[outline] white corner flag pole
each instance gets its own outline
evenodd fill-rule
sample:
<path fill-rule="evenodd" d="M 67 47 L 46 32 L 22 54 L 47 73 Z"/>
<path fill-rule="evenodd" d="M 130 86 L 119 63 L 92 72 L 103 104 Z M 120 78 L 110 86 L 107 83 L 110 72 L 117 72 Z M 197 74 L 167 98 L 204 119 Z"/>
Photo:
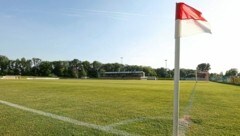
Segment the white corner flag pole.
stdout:
<path fill-rule="evenodd" d="M 180 38 L 179 34 L 180 28 L 180 24 L 177 22 L 175 22 L 175 57 L 174 80 L 174 98 L 173 96 L 174 101 L 173 116 L 173 136 L 178 136 L 179 132 L 179 87 L 180 71 Z M 176 13 L 177 11 L 177 4 L 176 6 Z"/>
<path fill-rule="evenodd" d="M 178 136 L 179 130 L 179 87 L 180 71 L 180 65 L 179 67 L 180 63 L 180 37 L 176 37 L 178 38 L 175 38 L 175 61 L 174 78 L 174 104 L 173 121 L 173 136 Z"/>

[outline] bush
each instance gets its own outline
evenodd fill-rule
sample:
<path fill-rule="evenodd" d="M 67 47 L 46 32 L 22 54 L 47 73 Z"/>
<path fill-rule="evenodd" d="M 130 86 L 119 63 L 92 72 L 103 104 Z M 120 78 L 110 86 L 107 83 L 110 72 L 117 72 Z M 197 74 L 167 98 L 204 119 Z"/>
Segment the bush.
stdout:
<path fill-rule="evenodd" d="M 236 84 L 240 84 L 240 77 L 231 77 L 231 83 Z"/>

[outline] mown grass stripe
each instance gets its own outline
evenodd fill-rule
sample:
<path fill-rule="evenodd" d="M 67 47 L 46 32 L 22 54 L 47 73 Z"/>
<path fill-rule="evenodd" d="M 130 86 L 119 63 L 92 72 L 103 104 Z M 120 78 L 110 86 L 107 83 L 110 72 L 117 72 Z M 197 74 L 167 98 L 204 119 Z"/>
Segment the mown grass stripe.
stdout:
<path fill-rule="evenodd" d="M 126 136 L 137 136 L 132 134 L 131 134 L 124 131 L 115 129 L 111 127 L 98 125 L 84 122 L 80 121 L 67 117 L 61 116 L 54 114 L 46 112 L 39 110 L 34 109 L 23 106 L 9 102 L 1 100 L 0 99 L 0 103 L 8 106 L 13 107 L 17 109 L 19 109 L 30 112 L 44 116 L 59 120 L 70 123 L 77 125 L 86 127 L 91 128 L 98 130 L 105 131 L 105 132 L 119 135 Z"/>
<path fill-rule="evenodd" d="M 195 95 L 197 83 L 197 81 L 194 85 L 189 98 L 188 103 L 183 112 L 184 113 L 182 118 L 180 119 L 179 120 L 179 136 L 185 136 L 188 130 L 189 126 L 191 123 L 189 112 L 191 110 L 193 103 L 193 99 Z"/>
<path fill-rule="evenodd" d="M 193 87 L 189 98 L 187 106 L 185 107 L 183 111 L 184 115 L 188 115 L 190 110 L 191 110 L 193 103 L 194 97 L 196 92 L 197 82 L 196 82 Z"/>

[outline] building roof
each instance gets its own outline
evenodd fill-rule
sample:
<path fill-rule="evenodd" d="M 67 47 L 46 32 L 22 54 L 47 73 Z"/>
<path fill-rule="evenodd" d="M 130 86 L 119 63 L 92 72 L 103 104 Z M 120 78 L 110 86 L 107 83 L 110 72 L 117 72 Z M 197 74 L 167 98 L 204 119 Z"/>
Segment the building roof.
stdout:
<path fill-rule="evenodd" d="M 105 74 L 127 74 L 132 73 L 141 74 L 145 72 L 142 71 L 123 71 L 119 72 L 105 72 Z"/>

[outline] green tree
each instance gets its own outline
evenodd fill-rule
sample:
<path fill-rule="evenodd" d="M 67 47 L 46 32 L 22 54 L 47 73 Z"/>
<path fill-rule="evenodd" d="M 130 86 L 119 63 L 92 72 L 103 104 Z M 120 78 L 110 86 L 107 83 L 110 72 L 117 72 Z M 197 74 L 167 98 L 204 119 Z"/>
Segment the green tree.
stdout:
<path fill-rule="evenodd" d="M 195 70 L 189 69 L 180 69 L 180 77 L 183 78 L 194 78 L 195 76 Z"/>
<path fill-rule="evenodd" d="M 238 74 L 238 70 L 235 68 L 233 68 L 231 69 L 227 71 L 226 70 L 225 76 L 236 76 Z"/>
<path fill-rule="evenodd" d="M 91 63 L 88 61 L 82 61 L 81 65 L 82 65 L 87 75 L 85 76 L 88 76 L 88 73 L 91 71 L 92 67 Z"/>
<path fill-rule="evenodd" d="M 168 74 L 168 78 L 173 78 L 174 74 L 174 71 L 169 69 L 167 70 Z"/>
<path fill-rule="evenodd" d="M 168 76 L 168 74 L 167 69 L 166 69 L 162 67 L 160 68 L 158 68 L 154 71 L 156 71 L 158 77 L 165 78 L 169 77 Z"/>
<path fill-rule="evenodd" d="M 66 63 L 63 61 L 54 61 L 53 63 L 52 61 L 53 69 L 53 74 L 57 76 L 63 77 L 64 76 L 64 72 L 67 68 Z"/>
<path fill-rule="evenodd" d="M 155 69 L 156 72 L 158 77 L 165 78 L 172 78 L 173 76 L 173 70 L 167 69 L 162 67 L 160 68 Z"/>
<path fill-rule="evenodd" d="M 154 70 L 150 67 L 149 66 L 145 66 L 144 68 L 143 66 L 143 71 L 144 71 L 146 76 L 157 76 L 157 73 L 154 71 L 156 70 Z"/>
<path fill-rule="evenodd" d="M 132 65 L 126 65 L 124 68 L 125 71 L 143 71 L 143 67 L 142 66 Z"/>
<path fill-rule="evenodd" d="M 180 78 L 186 78 L 187 75 L 187 71 L 184 69 L 180 69 Z"/>
<path fill-rule="evenodd" d="M 86 72 L 84 67 L 82 65 L 80 72 L 80 77 L 85 78 L 83 77 L 87 77 L 87 72 Z"/>
<path fill-rule="evenodd" d="M 97 61 L 94 61 L 92 64 L 92 70 L 91 68 L 88 72 L 88 75 L 92 77 L 99 78 L 100 76 L 102 65 L 102 63 Z"/>
<path fill-rule="evenodd" d="M 21 58 L 20 63 L 20 67 L 21 75 L 30 75 L 31 73 L 31 69 L 32 61 L 30 60 L 26 60 L 25 58 Z"/>
<path fill-rule="evenodd" d="M 198 71 L 207 72 L 211 69 L 210 64 L 208 63 L 202 63 L 198 65 L 197 68 Z"/>
<path fill-rule="evenodd" d="M 9 60 L 8 69 L 8 73 L 6 74 L 13 75 L 14 75 L 15 63 L 15 61 L 13 60 Z"/>
<path fill-rule="evenodd" d="M 46 61 L 42 61 L 39 66 L 39 75 L 42 76 L 50 76 L 52 73 L 52 66 L 51 62 Z"/>
<path fill-rule="evenodd" d="M 33 68 L 35 66 L 39 66 L 42 60 L 38 58 L 32 58 L 32 62 Z"/>
<path fill-rule="evenodd" d="M 6 75 L 8 71 L 9 59 L 5 56 L 0 55 L 0 75 Z"/>
<path fill-rule="evenodd" d="M 21 75 L 22 74 L 21 71 L 22 73 L 21 65 L 21 61 L 19 59 L 15 59 L 17 60 L 13 61 L 13 67 L 14 75 Z"/>
<path fill-rule="evenodd" d="M 76 59 L 73 59 L 73 60 L 69 62 L 69 75 L 74 78 L 79 78 L 79 71 L 81 67 L 81 63 L 80 60 Z"/>
<path fill-rule="evenodd" d="M 41 64 L 42 60 L 38 58 L 32 58 L 32 64 L 31 62 L 32 65 L 31 72 L 33 76 L 39 76 L 40 75 L 39 70 L 40 70 L 39 65 Z"/>
<path fill-rule="evenodd" d="M 110 63 L 106 63 L 108 64 L 103 64 L 103 66 L 102 66 L 105 71 L 107 72 L 117 72 L 117 70 L 115 71 L 114 66 Z"/>

